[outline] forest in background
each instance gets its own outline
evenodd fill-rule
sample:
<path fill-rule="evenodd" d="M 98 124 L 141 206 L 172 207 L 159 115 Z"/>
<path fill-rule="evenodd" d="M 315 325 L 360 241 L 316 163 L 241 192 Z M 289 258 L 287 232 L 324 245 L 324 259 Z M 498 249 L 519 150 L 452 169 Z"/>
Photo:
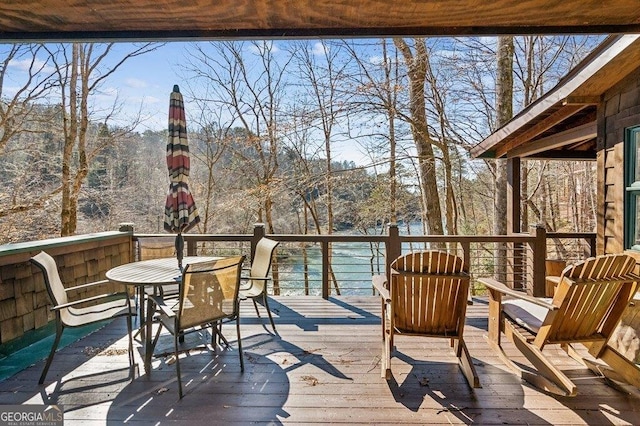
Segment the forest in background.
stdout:
<path fill-rule="evenodd" d="M 496 205 L 502 186 L 500 162 L 470 159 L 467 150 L 549 89 L 602 40 L 593 36 L 525 37 L 288 41 L 200 42 L 189 45 L 180 64 L 184 79 L 180 87 L 193 113 L 187 117 L 191 155 L 190 184 L 202 221 L 191 233 L 248 233 L 256 222 L 266 223 L 268 233 L 328 233 L 345 230 L 368 233 L 388 222 L 421 223 L 426 234 L 493 234 L 504 215 Z M 161 232 L 164 200 L 169 183 L 165 160 L 166 130 L 137 132 L 140 117 L 124 117 L 118 105 L 99 104 L 101 89 L 128 59 L 151 54 L 160 44 L 132 44 L 128 53 L 115 53 L 112 44 L 69 43 L 0 45 L 0 156 L 2 187 L 0 194 L 1 243 L 27 241 L 57 236 L 117 229 L 120 222 L 133 222 L 137 232 Z M 522 165 L 524 229 L 541 222 L 551 231 L 595 231 L 595 162 L 524 161 Z M 344 149 L 358 150 L 366 160 L 357 163 L 340 159 Z M 18 76 L 11 65 L 15 60 L 27 65 Z M 501 110 L 507 97 L 512 110 Z"/>

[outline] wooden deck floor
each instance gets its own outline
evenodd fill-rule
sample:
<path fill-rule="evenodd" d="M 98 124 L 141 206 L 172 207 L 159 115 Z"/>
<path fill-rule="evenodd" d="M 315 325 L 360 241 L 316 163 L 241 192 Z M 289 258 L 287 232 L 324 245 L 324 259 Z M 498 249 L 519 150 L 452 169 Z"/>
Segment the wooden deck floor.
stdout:
<path fill-rule="evenodd" d="M 381 349 L 379 299 L 374 297 L 346 297 L 328 299 L 310 298 L 277 298 L 273 300 L 279 336 L 271 334 L 256 315 L 250 303 L 243 304 L 241 328 L 245 353 L 245 372 L 241 374 L 235 343 L 235 328 L 228 328 L 225 333 L 232 343 L 232 349 L 213 351 L 194 350 L 181 360 L 185 398 L 178 400 L 175 367 L 162 358 L 155 359 L 151 375 L 136 374 L 132 381 L 127 364 L 124 320 L 116 322 L 58 352 L 44 387 L 37 384 L 43 361 L 0 383 L 1 404 L 61 404 L 65 411 L 65 425 L 116 424 L 330 424 L 410 424 L 607 425 L 611 424 L 640 425 L 640 392 L 635 389 L 614 389 L 559 351 L 551 348 L 556 360 L 579 385 L 579 396 L 572 398 L 556 398 L 532 388 L 509 373 L 485 342 L 487 305 L 478 298 L 468 311 L 466 339 L 483 387 L 473 390 L 468 387 L 447 342 L 431 339 L 402 337 L 397 339 L 397 352 L 392 361 L 394 376 L 389 383 L 381 378 L 379 362 Z"/>

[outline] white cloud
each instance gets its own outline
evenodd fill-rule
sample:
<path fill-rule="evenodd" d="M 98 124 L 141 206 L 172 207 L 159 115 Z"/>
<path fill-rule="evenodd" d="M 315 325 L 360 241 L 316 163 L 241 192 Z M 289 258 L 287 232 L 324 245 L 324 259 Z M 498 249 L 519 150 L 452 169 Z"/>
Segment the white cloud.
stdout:
<path fill-rule="evenodd" d="M 146 95 L 143 98 L 143 102 L 146 104 L 157 104 L 163 101 L 160 99 L 154 96 L 150 96 Z M 163 102 L 167 102 L 166 100 Z"/>
<path fill-rule="evenodd" d="M 15 59 L 10 61 L 9 67 L 14 68 L 20 71 L 28 71 L 33 65 L 33 69 L 37 70 L 44 66 L 45 62 L 37 58 L 34 59 L 30 58 L 26 58 L 24 59 Z M 48 71 L 53 70 L 49 66 Z M 44 70 L 47 71 L 47 69 Z"/>
<path fill-rule="evenodd" d="M 376 55 L 377 56 L 372 56 L 369 58 L 369 62 L 374 65 L 381 65 L 384 61 L 382 56 Z"/>
<path fill-rule="evenodd" d="M 118 97 L 119 93 L 119 92 L 118 88 L 114 87 L 107 87 L 100 89 L 99 93 L 96 94 L 96 96 L 105 99 L 114 99 Z"/>
<path fill-rule="evenodd" d="M 128 78 L 124 80 L 125 85 L 132 88 L 144 88 L 148 87 L 148 83 L 144 80 L 139 79 L 135 78 Z"/>
<path fill-rule="evenodd" d="M 328 46 L 327 46 L 321 42 L 316 42 L 313 46 L 312 51 L 313 55 L 320 56 L 325 56 L 328 50 Z"/>
<path fill-rule="evenodd" d="M 270 51 L 273 54 L 280 52 L 278 45 L 272 40 L 261 40 L 250 43 L 247 49 L 252 53 L 259 55 L 266 51 Z"/>

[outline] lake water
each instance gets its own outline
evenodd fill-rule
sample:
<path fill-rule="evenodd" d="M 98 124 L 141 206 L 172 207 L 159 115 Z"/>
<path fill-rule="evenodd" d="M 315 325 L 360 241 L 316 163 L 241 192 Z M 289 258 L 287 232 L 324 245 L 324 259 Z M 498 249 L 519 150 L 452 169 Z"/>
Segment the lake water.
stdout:
<path fill-rule="evenodd" d="M 352 243 L 332 243 L 332 270 L 336 279 L 341 295 L 373 295 L 371 280 L 372 275 L 384 273 L 385 269 L 384 244 Z M 322 294 L 322 265 L 321 250 L 319 245 L 307 248 L 307 268 L 305 272 L 305 262 L 301 249 L 294 249 L 294 245 L 281 244 L 277 250 L 278 260 L 279 281 L 282 295 L 305 295 L 305 280 L 309 288 L 308 294 L 317 296 Z M 414 224 L 410 229 L 413 235 L 422 234 L 421 224 Z M 332 295 L 337 295 L 333 281 L 330 282 Z M 400 229 L 401 235 L 407 235 L 406 226 Z"/>

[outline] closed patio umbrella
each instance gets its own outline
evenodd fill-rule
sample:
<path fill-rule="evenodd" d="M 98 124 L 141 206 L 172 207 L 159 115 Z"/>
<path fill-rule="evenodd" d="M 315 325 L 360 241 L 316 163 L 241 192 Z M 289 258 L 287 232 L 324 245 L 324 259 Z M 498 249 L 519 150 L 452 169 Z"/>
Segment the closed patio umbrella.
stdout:
<path fill-rule="evenodd" d="M 201 221 L 192 195 L 189 190 L 188 179 L 190 169 L 189 146 L 187 137 L 186 122 L 183 98 L 179 90 L 178 84 L 174 86 L 170 99 L 168 129 L 169 133 L 168 137 L 166 158 L 170 180 L 169 190 L 166 198 L 164 227 L 166 231 L 177 233 L 175 242 L 178 264 L 182 268 L 184 241 L 182 233 L 187 231 Z"/>

